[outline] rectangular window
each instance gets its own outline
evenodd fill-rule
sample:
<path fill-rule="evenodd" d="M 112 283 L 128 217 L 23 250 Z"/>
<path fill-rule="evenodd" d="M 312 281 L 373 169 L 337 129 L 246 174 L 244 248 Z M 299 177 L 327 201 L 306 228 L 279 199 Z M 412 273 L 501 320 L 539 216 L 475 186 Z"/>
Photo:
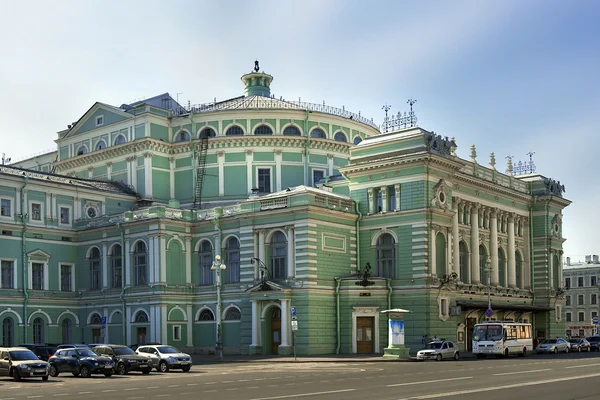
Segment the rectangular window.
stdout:
<path fill-rule="evenodd" d="M 571 278 L 565 278 L 565 288 L 568 289 L 571 287 Z"/>
<path fill-rule="evenodd" d="M 583 322 L 585 318 L 584 316 L 584 312 L 579 312 L 578 315 L 578 322 Z"/>
<path fill-rule="evenodd" d="M 569 312 L 567 312 L 566 315 L 566 322 L 572 322 L 572 314 Z"/>
<path fill-rule="evenodd" d="M 376 197 L 376 212 L 379 213 L 383 211 L 383 198 L 382 193 L 380 189 L 375 189 Z"/>
<path fill-rule="evenodd" d="M 596 311 L 592 311 L 591 314 L 591 318 L 593 319 L 597 317 L 598 317 L 598 312 Z"/>
<path fill-rule="evenodd" d="M 61 265 L 61 272 L 60 270 L 61 276 L 61 291 L 73 291 L 72 284 L 72 266 L 70 265 Z"/>
<path fill-rule="evenodd" d="M 181 339 L 181 326 L 177 325 L 173 326 L 173 340 L 176 341 L 180 341 Z"/>
<path fill-rule="evenodd" d="M 146 273 L 147 268 L 146 267 L 146 253 L 138 253 L 134 255 L 135 275 L 135 286 L 143 286 L 147 284 Z"/>
<path fill-rule="evenodd" d="M 271 191 L 271 170 L 269 169 L 259 168 L 258 171 L 258 185 L 259 193 L 270 193 Z"/>
<path fill-rule="evenodd" d="M 313 187 L 316 187 L 318 182 L 322 179 L 324 178 L 325 172 L 324 170 L 319 170 L 313 169 Z"/>
<path fill-rule="evenodd" d="M 40 203 L 32 203 L 31 206 L 31 220 L 37 221 L 41 221 L 42 219 L 42 208 Z"/>
<path fill-rule="evenodd" d="M 90 261 L 90 288 L 91 290 L 95 290 L 100 289 L 101 281 L 101 276 L 100 261 L 97 259 L 95 259 Z"/>
<path fill-rule="evenodd" d="M 571 305 L 571 296 L 566 296 L 566 304 L 564 305 L 569 306 Z"/>
<path fill-rule="evenodd" d="M 578 305 L 582 305 L 586 304 L 584 302 L 584 295 L 578 295 Z"/>
<path fill-rule="evenodd" d="M 103 125 L 104 122 L 103 115 L 99 115 L 101 116 L 97 116 L 95 122 L 96 120 L 96 126 L 100 126 Z"/>
<path fill-rule="evenodd" d="M 584 278 L 582 277 L 578 277 L 578 287 L 584 287 Z"/>
<path fill-rule="evenodd" d="M 388 211 L 395 211 L 396 209 L 396 195 L 395 188 L 394 186 L 390 186 L 389 188 L 388 186 L 388 208 L 387 206 Z"/>
<path fill-rule="evenodd" d="M 0 274 L 1 283 L 0 287 L 4 289 L 14 289 L 14 261 L 2 260 L 0 264 L 1 266 L 1 276 Z"/>
<path fill-rule="evenodd" d="M 0 216 L 7 217 L 8 217 L 12 216 L 11 209 L 11 200 L 9 199 L 1 199 L 0 202 Z"/>
<path fill-rule="evenodd" d="M 590 279 L 590 286 L 597 286 L 597 277 L 595 276 L 591 276 Z"/>
<path fill-rule="evenodd" d="M 592 305 L 596 305 L 597 303 L 597 294 L 593 294 L 591 295 L 590 304 Z"/>
<path fill-rule="evenodd" d="M 60 223 L 63 224 L 70 224 L 70 209 L 67 207 L 60 207 Z"/>
<path fill-rule="evenodd" d="M 32 263 L 32 277 L 31 275 L 32 289 L 35 290 L 43 290 L 44 288 L 44 264 L 40 263 Z"/>

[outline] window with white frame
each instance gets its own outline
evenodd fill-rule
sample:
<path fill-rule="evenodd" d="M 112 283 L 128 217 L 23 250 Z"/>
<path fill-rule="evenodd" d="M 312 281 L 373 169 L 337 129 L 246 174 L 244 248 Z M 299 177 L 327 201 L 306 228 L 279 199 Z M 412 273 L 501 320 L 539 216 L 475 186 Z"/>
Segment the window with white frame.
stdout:
<path fill-rule="evenodd" d="M 584 277 L 578 277 L 578 287 L 584 287 Z"/>
<path fill-rule="evenodd" d="M 33 262 L 31 266 L 31 288 L 34 290 L 44 290 L 44 268 L 46 264 Z"/>
<path fill-rule="evenodd" d="M 597 305 L 598 303 L 597 294 L 591 294 L 590 303 L 592 305 Z"/>
<path fill-rule="evenodd" d="M 0 200 L 0 216 L 5 217 L 12 217 L 12 200 L 7 198 L 3 198 L 1 199 Z"/>
<path fill-rule="evenodd" d="M 259 193 L 271 193 L 271 168 L 258 168 L 257 173 L 257 186 L 259 190 Z"/>
<path fill-rule="evenodd" d="M 207 240 L 203 240 L 200 244 L 198 256 L 199 256 L 199 285 L 212 285 L 214 281 L 214 272 L 215 271 L 211 270 L 213 258 L 212 246 L 211 242 Z"/>
<path fill-rule="evenodd" d="M 390 186 L 388 187 L 387 196 L 387 209 L 388 211 L 392 211 L 396 210 L 396 191 L 394 186 Z"/>
<path fill-rule="evenodd" d="M 143 286 L 147 284 L 147 250 L 145 242 L 141 241 L 138 241 L 135 246 L 134 255 L 134 275 L 135 286 Z"/>
<path fill-rule="evenodd" d="M 566 312 L 565 319 L 566 317 L 566 322 L 572 322 L 572 316 L 571 312 Z"/>
<path fill-rule="evenodd" d="M 104 116 L 102 115 L 98 115 L 100 116 L 96 116 L 95 120 L 95 124 L 96 126 L 100 126 L 104 124 Z"/>
<path fill-rule="evenodd" d="M 287 278 L 287 241 L 285 235 L 281 231 L 277 231 L 277 232 L 273 234 L 270 244 L 271 252 L 271 275 L 274 280 L 278 280 Z"/>
<path fill-rule="evenodd" d="M 37 221 L 41 222 L 42 220 L 42 204 L 40 203 L 36 203 L 32 202 L 31 204 L 30 202 L 30 220 L 33 221 Z"/>
<path fill-rule="evenodd" d="M 593 319 L 598 317 L 598 312 L 596 311 L 591 311 L 591 318 Z"/>
<path fill-rule="evenodd" d="M 597 286 L 597 277 L 595 276 L 591 276 L 590 279 L 590 286 Z"/>
<path fill-rule="evenodd" d="M 570 306 L 571 304 L 571 296 L 566 296 L 565 299 L 566 303 L 565 304 L 566 306 Z"/>
<path fill-rule="evenodd" d="M 583 312 L 578 312 L 578 322 L 583 322 L 585 319 L 585 313 Z"/>
<path fill-rule="evenodd" d="M 582 295 L 578 295 L 578 305 L 582 305 L 586 304 L 584 302 L 584 295 L 580 294 Z"/>
<path fill-rule="evenodd" d="M 174 325 L 173 328 L 173 340 L 176 341 L 181 341 L 181 326 L 179 325 Z"/>
<path fill-rule="evenodd" d="M 60 224 L 65 225 L 70 225 L 71 223 L 71 208 L 66 206 L 61 206 L 60 209 Z"/>
<path fill-rule="evenodd" d="M 226 271 L 226 275 L 225 283 L 229 283 L 240 282 L 240 244 L 239 240 L 235 237 L 231 237 L 226 241 L 225 252 L 225 262 L 227 267 Z"/>
<path fill-rule="evenodd" d="M 439 297 L 438 308 L 439 306 L 439 318 L 442 320 L 447 320 L 449 316 L 449 305 L 450 303 L 449 298 L 445 297 Z"/>
<path fill-rule="evenodd" d="M 16 278 L 15 269 L 15 260 L 0 260 L 0 287 L 3 289 L 15 289 L 15 276 Z"/>
<path fill-rule="evenodd" d="M 69 264 L 60 264 L 60 290 L 63 291 L 69 292 L 74 290 L 74 283 L 73 266 Z"/>
<path fill-rule="evenodd" d="M 313 174 L 313 187 L 316 187 L 317 183 L 322 179 L 323 179 L 325 175 L 325 171 L 320 169 L 314 169 L 312 170 Z"/>
<path fill-rule="evenodd" d="M 568 289 L 571 287 L 571 279 L 572 278 L 568 277 L 566 278 L 565 279 L 565 288 Z"/>
<path fill-rule="evenodd" d="M 122 262 L 121 247 L 118 243 L 112 247 L 110 255 L 111 275 L 111 288 L 120 288 L 122 285 Z"/>

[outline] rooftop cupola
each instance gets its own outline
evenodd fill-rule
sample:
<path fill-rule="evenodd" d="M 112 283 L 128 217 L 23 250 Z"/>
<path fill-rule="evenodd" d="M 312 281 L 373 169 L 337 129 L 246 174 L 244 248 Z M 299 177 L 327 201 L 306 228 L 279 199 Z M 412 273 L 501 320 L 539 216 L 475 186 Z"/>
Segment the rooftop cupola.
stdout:
<path fill-rule="evenodd" d="M 242 82 L 245 84 L 244 96 L 257 96 L 270 97 L 270 85 L 273 79 L 272 76 L 263 72 L 259 72 L 259 62 L 255 61 L 254 71 L 250 73 L 246 74 L 241 77 Z"/>

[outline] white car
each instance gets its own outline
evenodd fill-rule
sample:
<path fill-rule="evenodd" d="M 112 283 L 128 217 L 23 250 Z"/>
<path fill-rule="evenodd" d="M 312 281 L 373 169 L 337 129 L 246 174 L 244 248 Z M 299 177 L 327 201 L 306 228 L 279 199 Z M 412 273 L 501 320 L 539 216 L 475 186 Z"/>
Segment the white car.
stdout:
<path fill-rule="evenodd" d="M 136 349 L 136 353 L 150 358 L 150 364 L 152 368 L 156 368 L 160 372 L 167 372 L 171 369 L 180 369 L 185 372 L 187 372 L 191 369 L 192 363 L 190 355 L 181 352 L 172 346 L 164 345 L 141 345 Z"/>
<path fill-rule="evenodd" d="M 426 348 L 418 351 L 417 356 L 417 360 L 432 360 L 441 361 L 444 359 L 452 359 L 458 361 L 460 356 L 459 349 L 453 342 L 449 341 L 432 341 L 426 345 Z"/>

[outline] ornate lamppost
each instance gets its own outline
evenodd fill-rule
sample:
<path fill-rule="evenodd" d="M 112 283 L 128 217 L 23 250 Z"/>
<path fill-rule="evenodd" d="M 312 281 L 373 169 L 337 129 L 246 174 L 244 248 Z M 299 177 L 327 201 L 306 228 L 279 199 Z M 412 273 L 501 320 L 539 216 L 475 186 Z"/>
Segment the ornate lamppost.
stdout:
<path fill-rule="evenodd" d="M 488 280 L 487 284 L 488 288 L 488 307 L 486 311 L 486 316 L 488 317 L 488 321 L 491 320 L 492 313 L 491 300 L 491 278 L 492 270 L 490 257 L 487 257 L 487 258 L 485 262 L 485 270 L 487 273 Z"/>
<path fill-rule="evenodd" d="M 221 255 L 216 255 L 211 267 L 216 273 L 217 302 L 217 311 L 216 322 L 217 326 L 216 347 L 216 355 L 218 360 L 223 360 L 222 338 L 221 315 L 221 271 L 226 269 L 226 265 L 221 262 Z"/>

